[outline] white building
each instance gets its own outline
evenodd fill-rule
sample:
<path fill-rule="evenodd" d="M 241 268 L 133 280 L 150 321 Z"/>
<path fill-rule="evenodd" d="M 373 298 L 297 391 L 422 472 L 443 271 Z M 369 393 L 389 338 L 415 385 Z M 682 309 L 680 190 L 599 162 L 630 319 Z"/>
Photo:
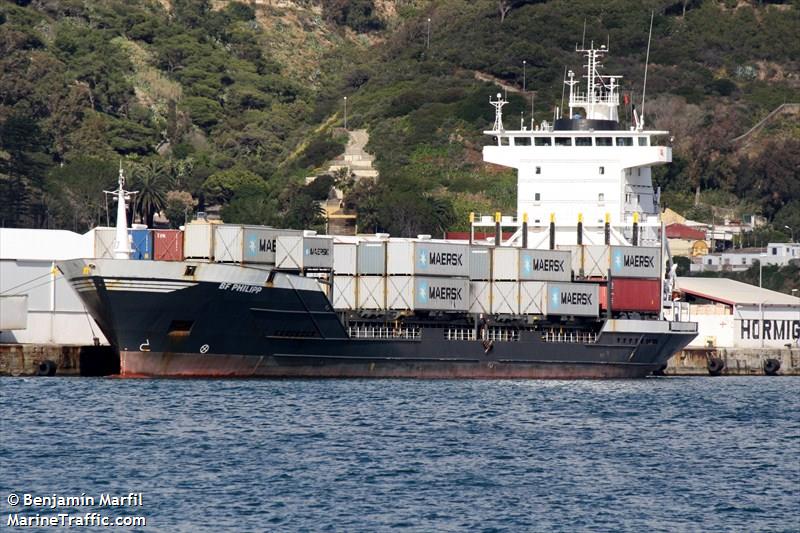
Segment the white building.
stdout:
<path fill-rule="evenodd" d="M 97 325 L 87 312 L 80 299 L 55 266 L 55 262 L 59 260 L 95 256 L 95 229 L 83 235 L 63 230 L 42 230 L 1 228 L 0 236 L 0 343 L 17 344 L 93 345 L 96 337 L 100 344 L 109 344 Z"/>
<path fill-rule="evenodd" d="M 773 349 L 800 348 L 800 298 L 724 278 L 701 278 L 679 277 L 677 281 L 677 289 L 683 300 L 689 303 L 690 320 L 698 323 L 698 335 L 688 348 L 769 348 Z"/>
<path fill-rule="evenodd" d="M 800 243 L 769 243 L 765 249 L 750 249 L 705 255 L 690 266 L 691 272 L 716 271 L 743 271 L 760 262 L 764 266 L 771 265 L 786 266 L 793 260 L 800 260 Z"/>

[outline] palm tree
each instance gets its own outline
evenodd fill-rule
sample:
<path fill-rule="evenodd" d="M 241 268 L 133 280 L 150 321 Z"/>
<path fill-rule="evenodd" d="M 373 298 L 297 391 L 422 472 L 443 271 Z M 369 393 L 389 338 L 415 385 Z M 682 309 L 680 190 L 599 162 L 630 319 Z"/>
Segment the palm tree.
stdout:
<path fill-rule="evenodd" d="M 155 214 L 161 211 L 166 205 L 166 194 L 171 185 L 167 170 L 162 162 L 156 159 L 152 159 L 146 163 L 135 167 L 133 175 L 133 188 L 138 191 L 134 199 L 134 212 L 138 213 L 141 219 L 148 227 L 152 227 Z"/>

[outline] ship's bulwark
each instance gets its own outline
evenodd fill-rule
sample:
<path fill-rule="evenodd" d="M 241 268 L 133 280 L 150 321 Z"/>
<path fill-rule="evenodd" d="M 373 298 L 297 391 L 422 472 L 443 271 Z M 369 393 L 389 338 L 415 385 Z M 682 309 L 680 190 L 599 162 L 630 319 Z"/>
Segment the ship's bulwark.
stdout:
<path fill-rule="evenodd" d="M 270 356 L 258 357 L 238 355 L 204 355 L 175 353 L 121 352 L 122 377 L 199 377 L 246 378 L 251 377 L 278 378 L 397 378 L 438 379 L 596 379 L 641 378 L 660 368 L 660 365 L 635 364 L 594 364 L 536 363 L 496 361 L 491 359 L 468 361 L 368 361 L 353 361 L 343 362 L 334 357 L 306 356 Z"/>

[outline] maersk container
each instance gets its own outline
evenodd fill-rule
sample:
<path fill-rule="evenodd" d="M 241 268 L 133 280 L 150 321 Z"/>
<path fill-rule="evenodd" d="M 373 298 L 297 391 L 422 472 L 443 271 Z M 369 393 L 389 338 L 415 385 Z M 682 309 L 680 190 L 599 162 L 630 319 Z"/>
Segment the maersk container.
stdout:
<path fill-rule="evenodd" d="M 557 248 L 560 251 L 568 251 L 571 256 L 571 269 L 575 276 L 578 276 L 583 269 L 584 261 L 584 245 L 558 245 Z"/>
<path fill-rule="evenodd" d="M 494 247 L 492 254 L 492 276 L 493 280 L 502 281 L 517 281 L 519 278 L 519 249 L 511 247 Z"/>
<path fill-rule="evenodd" d="M 611 282 L 611 311 L 624 311 L 654 313 L 660 312 L 662 303 L 662 287 L 660 279 L 613 278 Z"/>
<path fill-rule="evenodd" d="M 333 265 L 334 273 L 340 275 L 349 275 L 354 276 L 357 272 L 357 245 L 354 243 L 341 243 L 335 242 L 333 246 Z"/>
<path fill-rule="evenodd" d="M 491 282 L 487 281 L 470 281 L 470 301 L 469 312 L 477 314 L 491 314 Z"/>
<path fill-rule="evenodd" d="M 320 269 L 333 269 L 333 241 L 332 237 L 314 236 L 289 236 L 281 235 L 276 238 L 276 267 L 280 269 L 293 270 Z"/>
<path fill-rule="evenodd" d="M 358 244 L 358 261 L 357 270 L 359 275 L 378 275 L 383 276 L 386 272 L 386 242 L 373 242 L 363 241 Z"/>
<path fill-rule="evenodd" d="M 357 309 L 380 310 L 386 309 L 386 278 L 382 276 L 358 276 L 357 301 Z"/>
<path fill-rule="evenodd" d="M 116 228 L 105 228 L 97 227 L 92 230 L 94 233 L 94 258 L 113 258 L 114 256 L 115 241 L 116 237 Z"/>
<path fill-rule="evenodd" d="M 152 231 L 153 237 L 153 259 L 159 261 L 183 261 L 183 233 L 179 230 L 167 230 L 157 229 Z"/>
<path fill-rule="evenodd" d="M 491 280 L 491 270 L 492 248 L 484 246 L 471 246 L 470 251 L 469 266 L 470 274 L 469 276 L 471 280 L 480 281 L 487 281 Z"/>
<path fill-rule="evenodd" d="M 388 276 L 387 281 L 387 308 L 398 310 L 432 310 L 465 312 L 469 310 L 470 300 L 469 294 L 470 288 L 470 280 L 463 278 L 450 278 L 426 276 Z"/>
<path fill-rule="evenodd" d="M 335 310 L 352 310 L 357 308 L 356 294 L 357 292 L 357 278 L 354 276 L 339 276 L 335 275 L 333 278 L 333 306 Z"/>
<path fill-rule="evenodd" d="M 519 288 L 520 294 L 520 314 L 533 314 L 537 315 L 544 314 L 543 299 L 545 299 L 547 283 L 540 281 L 522 281 Z"/>
<path fill-rule="evenodd" d="M 595 277 L 604 278 L 608 275 L 610 255 L 610 247 L 606 245 L 584 245 L 584 252 L 583 266 L 585 277 Z"/>
<path fill-rule="evenodd" d="M 448 243 L 429 241 L 409 241 L 388 241 L 387 246 L 387 273 L 391 275 L 428 275 L 459 277 L 469 277 L 469 246 L 465 244 Z"/>
<path fill-rule="evenodd" d="M 491 285 L 491 312 L 495 314 L 512 314 L 516 315 L 520 313 L 519 296 L 519 282 L 513 281 L 493 281 Z"/>
<path fill-rule="evenodd" d="M 599 294 L 598 285 L 593 283 L 564 283 L 548 282 L 547 287 L 546 297 L 543 301 L 544 314 L 553 315 L 599 316 Z"/>
<path fill-rule="evenodd" d="M 130 241 L 132 252 L 131 259 L 138 260 L 151 260 L 153 257 L 153 252 L 152 233 L 147 229 L 136 228 L 128 230 L 130 237 Z"/>
<path fill-rule="evenodd" d="M 185 225 L 184 234 L 184 256 L 188 259 L 214 259 L 214 233 L 213 229 L 214 225 L 206 221 L 198 220 L 200 221 L 193 221 Z"/>
<path fill-rule="evenodd" d="M 244 226 L 243 231 L 243 262 L 250 264 L 261 264 L 274 265 L 276 262 L 276 249 L 277 245 L 276 240 L 278 236 L 302 236 L 303 232 L 299 230 L 273 228 L 262 226 Z"/>
<path fill-rule="evenodd" d="M 547 281 L 571 281 L 571 255 L 570 251 L 554 250 L 526 249 L 519 249 L 519 279 L 524 280 Z"/>
<path fill-rule="evenodd" d="M 660 278 L 661 270 L 661 249 L 656 247 L 611 246 L 611 272 L 613 277 L 638 278 Z"/>

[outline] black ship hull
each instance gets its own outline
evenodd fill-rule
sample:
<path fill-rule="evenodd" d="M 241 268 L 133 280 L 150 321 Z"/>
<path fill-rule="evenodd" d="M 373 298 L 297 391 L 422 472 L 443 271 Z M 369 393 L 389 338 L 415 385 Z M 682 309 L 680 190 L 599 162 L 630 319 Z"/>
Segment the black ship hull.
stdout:
<path fill-rule="evenodd" d="M 661 368 L 673 354 L 682 349 L 697 333 L 688 324 L 653 320 L 613 320 L 521 326 L 478 324 L 442 314 L 346 327 L 326 296 L 308 279 L 229 265 L 116 261 L 110 260 L 73 260 L 59 265 L 109 340 L 119 349 L 122 376 L 182 377 L 435 378 L 639 378 Z"/>

